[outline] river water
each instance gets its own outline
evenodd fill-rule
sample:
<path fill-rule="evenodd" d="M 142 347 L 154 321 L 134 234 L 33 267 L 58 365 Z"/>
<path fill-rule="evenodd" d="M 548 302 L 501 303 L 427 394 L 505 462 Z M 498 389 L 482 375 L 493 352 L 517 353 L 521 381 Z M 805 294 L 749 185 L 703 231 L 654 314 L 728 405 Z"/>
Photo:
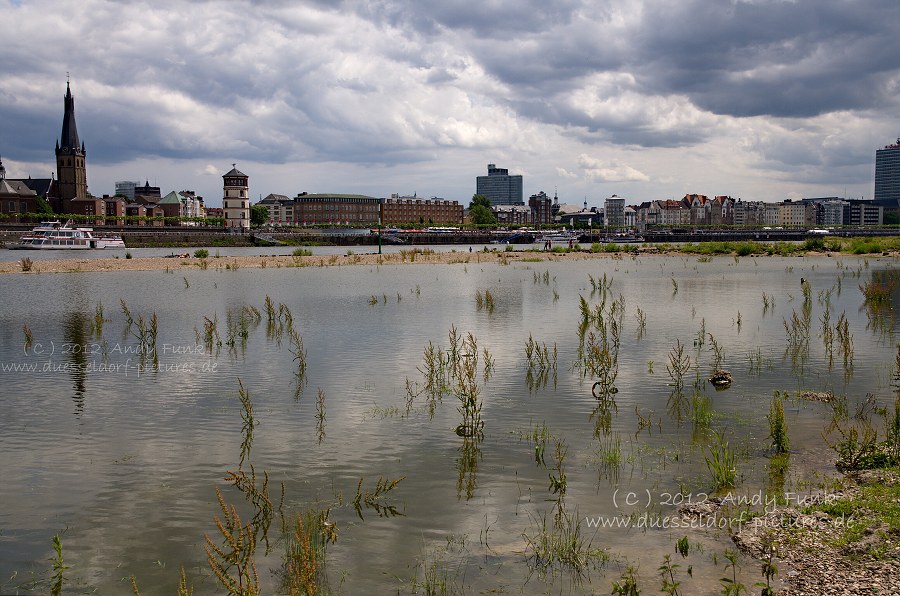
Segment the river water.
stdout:
<path fill-rule="evenodd" d="M 792 393 L 785 406 L 792 449 L 788 474 L 776 491 L 802 495 L 819 490 L 822 477 L 833 472 L 834 455 L 821 436 L 832 415 L 828 405 L 793 398 L 799 389 L 846 394 L 851 408 L 871 392 L 881 406 L 893 403 L 894 323 L 889 313 L 876 318 L 864 306 L 859 286 L 897 263 L 886 258 L 826 257 L 759 258 L 631 257 L 553 263 L 539 255 L 524 263 L 383 266 L 7 275 L 0 279 L 4 308 L 0 325 L 0 454 L 0 592 L 49 591 L 53 535 L 62 536 L 66 589 L 126 594 L 133 575 L 143 593 L 173 593 L 181 566 L 199 594 L 223 592 L 206 561 L 203 537 L 222 542 L 213 518 L 222 516 L 215 489 L 249 521 L 256 510 L 225 478 L 229 471 L 266 472 L 275 512 L 266 545 L 260 540 L 255 557 L 264 593 L 279 593 L 284 547 L 281 523 L 301 511 L 329 509 L 338 537 L 327 549 L 328 582 L 333 593 L 411 593 L 429 570 L 468 592 L 496 589 L 519 593 L 606 593 L 628 563 L 637 564 L 643 585 L 659 585 L 656 569 L 683 534 L 704 549 L 688 558 L 694 577 L 682 577 L 689 593 L 718 593 L 725 549 L 733 547 L 726 533 L 638 527 L 643 512 L 658 520 L 675 516 L 675 503 L 708 494 L 713 486 L 705 459 L 712 431 L 721 431 L 737 454 L 738 493 L 750 497 L 771 488 L 766 415 L 774 390 Z M 453 329 L 476 340 L 483 440 L 467 440 L 453 432 L 462 419 L 452 392 L 431 405 L 423 394 L 407 405 L 407 385 L 423 388 L 427 345 L 448 350 Z M 606 426 L 580 362 L 581 297 L 593 308 L 618 301 L 622 310 L 613 410 Z M 549 478 L 566 475 L 562 510 L 582 523 L 583 538 L 612 558 L 601 568 L 579 577 L 562 565 L 542 574 L 527 543 L 561 505 Z M 830 366 L 820 333 L 826 308 L 832 325 L 844 314 L 852 335 L 853 355 L 846 367 L 837 348 Z M 801 277 L 809 282 L 809 348 L 793 358 L 784 325 L 805 308 Z M 528 338 L 557 351 L 555 369 L 537 384 L 525 358 Z M 683 395 L 675 395 L 665 366 L 678 341 L 691 360 Z M 735 382 L 718 392 L 703 380 L 714 366 L 715 345 Z M 400 482 L 357 512 L 353 504 L 358 487 L 373 492 L 380 478 Z M 707 426 L 691 421 L 690 397 L 695 391 L 709 399 L 713 417 Z M 157 366 L 141 351 L 140 321 L 148 328 L 155 313 Z M 632 528 L 591 529 L 586 521 L 631 514 Z M 297 353 L 285 321 L 287 310 L 306 354 L 305 378 L 299 381 Z M 247 390 L 256 423 L 248 446 L 239 387 Z M 532 433 L 544 424 L 550 436 L 542 463 L 537 461 Z M 757 563 L 743 559 L 741 572 L 748 585 L 759 580 Z M 266 297 L 284 314 L 267 326 Z M 219 339 L 205 343 L 205 321 L 215 321 Z M 560 466 L 554 457 L 556 442 L 566 454 Z M 493 364 L 484 375 L 485 349 Z M 245 306 L 261 312 L 258 324 Z"/>

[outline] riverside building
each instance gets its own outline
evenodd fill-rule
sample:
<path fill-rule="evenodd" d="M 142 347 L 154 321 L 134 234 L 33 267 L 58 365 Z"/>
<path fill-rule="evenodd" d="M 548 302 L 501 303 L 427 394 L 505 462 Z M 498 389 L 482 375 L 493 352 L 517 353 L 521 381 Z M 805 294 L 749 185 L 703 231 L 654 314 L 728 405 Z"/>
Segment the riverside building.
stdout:
<path fill-rule="evenodd" d="M 488 175 L 476 177 L 476 194 L 482 195 L 488 198 L 492 205 L 523 205 L 523 175 L 509 175 L 507 168 L 499 168 L 494 164 L 488 164 Z"/>

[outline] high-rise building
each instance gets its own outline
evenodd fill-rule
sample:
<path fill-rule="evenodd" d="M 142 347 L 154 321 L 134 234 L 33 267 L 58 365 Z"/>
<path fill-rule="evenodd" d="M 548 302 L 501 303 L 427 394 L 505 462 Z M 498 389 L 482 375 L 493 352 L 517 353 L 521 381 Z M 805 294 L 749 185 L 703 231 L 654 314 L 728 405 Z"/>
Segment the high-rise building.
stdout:
<path fill-rule="evenodd" d="M 64 115 L 61 136 L 56 145 L 58 191 L 65 207 L 72 199 L 83 199 L 88 197 L 86 174 L 85 149 L 84 143 L 80 141 L 76 126 L 74 108 L 74 100 L 67 80 L 67 90 L 64 99 Z"/>
<path fill-rule="evenodd" d="M 128 181 L 117 181 L 115 184 L 115 194 L 123 196 L 130 201 L 134 200 L 136 194 L 135 190 L 139 187 L 140 182 Z"/>
<path fill-rule="evenodd" d="M 604 207 L 605 219 L 605 225 L 612 227 L 625 227 L 625 199 L 621 198 L 616 195 L 612 195 L 611 197 L 606 199 Z"/>
<path fill-rule="evenodd" d="M 497 168 L 495 164 L 488 164 L 488 176 L 478 176 L 476 180 L 476 194 L 483 195 L 490 199 L 492 205 L 524 205 L 523 198 L 523 175 L 509 175 L 507 168 Z"/>
<path fill-rule="evenodd" d="M 877 204 L 887 206 L 888 202 L 892 202 L 895 207 L 900 199 L 900 137 L 895 144 L 887 145 L 882 149 L 876 150 L 875 179 L 874 199 Z"/>
<path fill-rule="evenodd" d="M 247 175 L 237 170 L 233 165 L 233 169 L 223 176 L 223 194 L 224 224 L 226 229 L 237 231 L 244 231 L 250 228 L 249 188 Z"/>

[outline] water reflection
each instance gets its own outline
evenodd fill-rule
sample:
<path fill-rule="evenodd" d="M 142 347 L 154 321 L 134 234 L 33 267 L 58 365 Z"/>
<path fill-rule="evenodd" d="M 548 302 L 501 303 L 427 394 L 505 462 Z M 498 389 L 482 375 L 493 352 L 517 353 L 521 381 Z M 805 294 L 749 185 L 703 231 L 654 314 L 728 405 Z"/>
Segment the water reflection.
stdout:
<path fill-rule="evenodd" d="M 73 385 L 73 400 L 75 404 L 75 413 L 80 416 L 83 412 L 87 384 L 88 354 L 93 352 L 94 343 L 90 342 L 89 329 L 89 316 L 80 311 L 70 311 L 63 320 L 63 336 L 64 342 L 61 348 L 63 354 L 67 356 L 70 375 Z"/>

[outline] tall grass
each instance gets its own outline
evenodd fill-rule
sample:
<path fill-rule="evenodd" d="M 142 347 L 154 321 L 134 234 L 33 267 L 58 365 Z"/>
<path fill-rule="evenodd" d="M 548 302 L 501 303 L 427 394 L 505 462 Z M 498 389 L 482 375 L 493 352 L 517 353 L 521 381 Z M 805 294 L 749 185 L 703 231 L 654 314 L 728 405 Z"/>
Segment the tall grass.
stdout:
<path fill-rule="evenodd" d="M 769 437 L 771 440 L 771 445 L 776 454 L 787 453 L 789 450 L 789 438 L 787 432 L 787 426 L 785 418 L 783 402 L 778 391 L 776 391 L 772 400 L 767 417 L 770 431 Z"/>
<path fill-rule="evenodd" d="M 734 449 L 730 447 L 728 442 L 720 431 L 714 431 L 712 443 L 707 447 L 708 454 L 705 457 L 708 469 L 711 474 L 714 488 L 717 491 L 724 488 L 730 488 L 736 486 L 737 474 L 735 462 L 736 457 Z"/>

